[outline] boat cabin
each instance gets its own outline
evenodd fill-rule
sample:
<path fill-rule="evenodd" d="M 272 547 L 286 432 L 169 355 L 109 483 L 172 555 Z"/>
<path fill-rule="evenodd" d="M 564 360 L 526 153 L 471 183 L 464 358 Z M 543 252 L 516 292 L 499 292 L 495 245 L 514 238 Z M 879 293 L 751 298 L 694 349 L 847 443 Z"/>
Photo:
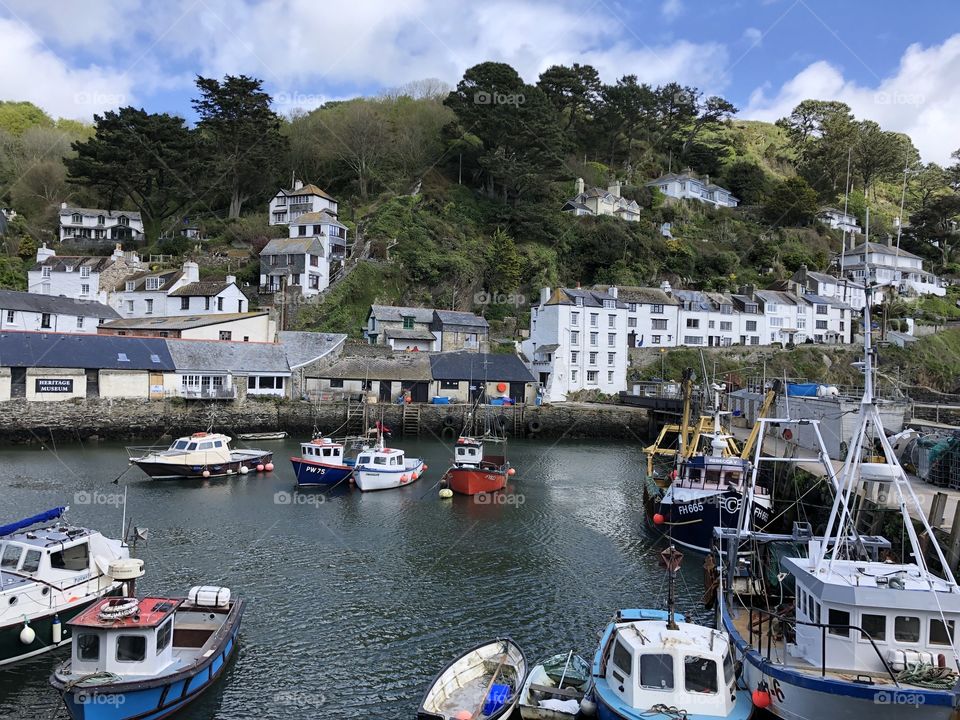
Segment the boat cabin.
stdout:
<path fill-rule="evenodd" d="M 99 573 L 94 558 L 98 555 L 113 557 L 120 545 L 118 541 L 109 542 L 101 535 L 83 528 L 62 526 L 34 530 L 10 535 L 0 540 L 0 570 L 43 579 L 46 582 L 54 584 L 61 580 L 76 580 L 78 574 L 86 573 L 90 578 Z M 44 588 L 43 594 L 47 594 L 49 588 Z"/>
<path fill-rule="evenodd" d="M 465 437 L 459 437 L 455 447 L 454 460 L 454 464 L 459 467 L 478 468 L 483 460 L 483 443 L 476 439 Z"/>
<path fill-rule="evenodd" d="M 405 468 L 405 462 L 404 451 L 397 449 L 380 447 L 365 450 L 358 455 L 356 462 L 357 467 L 362 466 L 369 469 L 396 470 L 401 470 Z"/>
<path fill-rule="evenodd" d="M 669 630 L 665 612 L 643 610 L 638 617 L 663 617 L 616 623 L 611 634 L 606 637 L 600 672 L 613 694 L 628 708 L 645 710 L 656 705 L 683 708 L 692 715 L 726 717 L 731 713 L 736 702 L 734 665 L 725 633 L 710 628 L 679 621 L 676 630 Z M 628 618 L 623 610 L 621 618 Z"/>
<path fill-rule="evenodd" d="M 326 438 L 315 438 L 309 442 L 301 443 L 301 455 L 302 459 L 319 464 L 340 466 L 344 464 L 344 450 L 343 445 Z"/>
<path fill-rule="evenodd" d="M 207 464 L 217 461 L 224 462 L 230 462 L 230 444 L 232 440 L 229 436 L 217 433 L 196 432 L 189 436 L 180 437 L 173 442 L 168 449 L 160 454 L 164 456 L 183 456 L 183 463 L 188 464 L 198 463 Z"/>
<path fill-rule="evenodd" d="M 729 489 L 743 491 L 750 468 L 750 461 L 737 457 L 710 455 L 697 455 L 691 457 L 681 464 L 675 483 L 677 487 L 687 489 L 725 491 Z M 758 484 L 754 489 L 756 495 L 769 495 L 769 490 Z"/>
<path fill-rule="evenodd" d="M 174 621 L 175 612 L 183 601 L 178 599 L 148 597 L 138 601 L 132 598 L 118 598 L 112 597 L 96 603 L 70 622 L 73 632 L 71 671 L 74 675 L 108 672 L 123 676 L 156 676 L 178 661 L 173 650 Z M 124 607 L 136 607 L 136 613 L 120 617 Z"/>
<path fill-rule="evenodd" d="M 818 573 L 811 565 L 816 561 L 806 558 L 783 558 L 780 565 L 796 579 L 795 610 L 797 623 L 795 641 L 789 652 L 816 667 L 845 668 L 859 672 L 887 674 L 884 661 L 896 672 L 904 669 L 905 664 L 923 662 L 936 666 L 942 662 L 952 666 L 957 639 L 955 629 L 960 623 L 960 593 L 940 578 L 932 580 L 937 598 L 932 597 L 926 574 L 915 564 L 898 564 L 875 561 L 825 560 L 825 568 Z M 818 548 L 811 548 L 811 557 L 817 557 Z"/>

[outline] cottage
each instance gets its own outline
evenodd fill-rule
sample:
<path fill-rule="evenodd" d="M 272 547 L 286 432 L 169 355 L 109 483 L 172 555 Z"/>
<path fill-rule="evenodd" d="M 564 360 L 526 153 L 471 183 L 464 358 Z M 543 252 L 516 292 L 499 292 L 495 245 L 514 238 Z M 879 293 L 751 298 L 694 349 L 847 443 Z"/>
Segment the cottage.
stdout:
<path fill-rule="evenodd" d="M 175 372 L 164 377 L 164 392 L 168 395 L 192 399 L 215 400 L 231 400 L 248 395 L 261 395 L 288 397 L 287 388 L 290 370 L 283 347 L 274 343 L 232 342 L 217 342 L 186 340 L 169 340 L 168 345 Z"/>
<path fill-rule="evenodd" d="M 124 253 L 118 243 L 111 256 L 59 256 L 44 244 L 37 252 L 37 261 L 28 271 L 28 292 L 63 297 L 84 301 L 94 301 L 109 304 L 109 296 L 121 279 L 142 269 L 139 257 L 134 253 Z"/>
<path fill-rule="evenodd" d="M 99 302 L 77 300 L 72 298 L 46 295 L 34 293 L 0 290 L 0 330 L 43 331 L 97 334 L 99 325 L 118 316 L 114 310 Z"/>
<path fill-rule="evenodd" d="M 450 398 L 454 402 L 472 402 L 482 397 L 482 402 L 488 402 L 506 397 L 516 403 L 534 402 L 537 392 L 535 379 L 531 372 L 517 356 L 509 354 L 495 354 L 460 351 L 439 353 L 429 356 L 431 372 L 434 383 L 432 395 Z"/>
<path fill-rule="evenodd" d="M 325 212 L 336 218 L 338 214 L 338 202 L 331 196 L 312 183 L 305 185 L 302 181 L 296 180 L 292 189 L 280 189 L 270 202 L 268 219 L 270 225 L 285 225 L 297 219 L 303 214 Z"/>
<path fill-rule="evenodd" d="M 740 201 L 728 190 L 710 182 L 710 177 L 706 176 L 702 179 L 689 172 L 678 174 L 667 174 L 646 183 L 646 187 L 655 187 L 670 199 L 676 200 L 690 199 L 717 207 L 736 207 Z"/>
<path fill-rule="evenodd" d="M 347 338 L 346 334 L 338 334 L 295 331 L 282 331 L 278 333 L 279 342 L 284 351 L 291 374 L 290 397 L 306 399 L 319 397 L 319 384 L 316 379 L 321 370 L 336 360 L 342 351 Z M 248 382 L 248 392 L 259 387 L 253 388 L 253 377 Z"/>
<path fill-rule="evenodd" d="M 435 336 L 439 338 L 439 350 L 444 352 L 461 350 L 484 351 L 489 348 L 489 324 L 486 319 L 469 312 L 442 310 L 434 310 L 431 328 Z"/>
<path fill-rule="evenodd" d="M 832 207 L 823 207 L 818 214 L 818 218 L 826 224 L 832 229 L 839 230 L 845 233 L 858 234 L 862 232 L 857 219 L 854 215 Z"/>
<path fill-rule="evenodd" d="M 136 336 L 141 337 L 148 336 L 180 339 L 258 342 L 273 342 L 276 338 L 276 324 L 267 311 L 243 313 L 221 313 L 164 317 L 120 318 L 103 323 L 95 331 L 103 335 Z"/>
<path fill-rule="evenodd" d="M 680 302 L 671 295 L 671 285 L 665 281 L 660 288 L 650 288 L 630 286 L 618 286 L 618 299 L 627 306 L 627 348 L 653 347 L 671 347 L 677 344 Z M 592 289 L 604 292 L 609 291 L 609 286 L 595 285 Z"/>
<path fill-rule="evenodd" d="M 363 335 L 371 345 L 384 345 L 396 350 L 429 351 L 438 349 L 439 342 L 434 320 L 435 310 L 428 308 L 420 308 L 395 306 L 371 305 Z"/>
<path fill-rule="evenodd" d="M 199 266 L 194 262 L 184 262 L 181 269 L 145 270 L 128 275 L 118 281 L 109 296 L 110 305 L 124 318 L 139 318 L 155 316 L 178 316 L 199 314 L 242 313 L 248 309 L 248 300 L 236 283 L 235 276 L 229 275 L 223 280 L 213 280 L 199 281 Z"/>
<path fill-rule="evenodd" d="M 596 187 L 585 190 L 583 178 L 577 178 L 575 186 L 575 195 L 566 201 L 561 210 L 579 216 L 610 215 L 629 222 L 637 222 L 640 218 L 640 208 L 636 201 L 624 199 L 621 195 L 622 186 L 619 180 L 606 189 Z"/>
<path fill-rule="evenodd" d="M 869 281 L 889 286 L 894 292 L 903 295 L 933 295 L 942 297 L 947 293 L 944 283 L 934 275 L 924 270 L 922 258 L 898 247 L 894 247 L 892 237 L 888 237 L 886 244 L 865 242 L 855 246 L 836 257 L 835 262 L 842 270 L 842 274 L 851 274 L 856 281 L 863 283 Z"/>
<path fill-rule="evenodd" d="M 392 402 L 409 392 L 413 402 L 428 402 L 432 380 L 430 355 L 417 353 L 394 353 L 386 348 L 378 348 L 378 352 L 361 354 L 351 349 L 344 350 L 347 354 L 324 368 L 307 374 L 307 386 L 320 394 L 331 393 L 335 395 L 362 393 L 375 396 L 382 402 Z"/>
<path fill-rule="evenodd" d="M 144 237 L 144 228 L 140 213 L 131 211 L 115 211 L 75 207 L 62 202 L 59 211 L 59 238 L 61 242 L 68 240 L 97 240 L 114 243 L 123 242 L 140 242 Z"/>
<path fill-rule="evenodd" d="M 790 279 L 790 283 L 794 292 L 810 293 L 842 303 L 857 311 L 861 311 L 865 305 L 866 299 L 864 285 L 847 278 L 842 278 L 827 274 L 808 270 L 804 264 Z"/>

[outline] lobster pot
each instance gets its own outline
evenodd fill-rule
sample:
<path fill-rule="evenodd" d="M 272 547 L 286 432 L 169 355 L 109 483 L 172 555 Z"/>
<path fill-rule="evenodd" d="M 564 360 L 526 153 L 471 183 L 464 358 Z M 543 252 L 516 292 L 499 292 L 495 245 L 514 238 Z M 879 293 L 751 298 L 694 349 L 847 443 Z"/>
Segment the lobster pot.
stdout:
<path fill-rule="evenodd" d="M 212 607 L 228 607 L 231 596 L 230 588 L 214 586 L 195 586 L 190 588 L 188 595 L 188 601 L 197 606 Z"/>

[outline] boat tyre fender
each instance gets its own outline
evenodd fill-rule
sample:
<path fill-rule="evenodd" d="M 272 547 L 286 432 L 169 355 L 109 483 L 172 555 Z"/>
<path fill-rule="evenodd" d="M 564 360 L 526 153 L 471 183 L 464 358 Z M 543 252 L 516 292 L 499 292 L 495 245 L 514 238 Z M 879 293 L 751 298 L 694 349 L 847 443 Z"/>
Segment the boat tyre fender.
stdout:
<path fill-rule="evenodd" d="M 496 424 L 498 432 L 503 432 L 508 426 L 508 421 L 506 416 L 502 414 L 496 418 Z"/>
<path fill-rule="evenodd" d="M 138 600 L 134 598 L 128 598 L 119 603 L 115 603 L 102 607 L 99 612 L 100 619 L 107 621 L 117 620 L 132 616 L 138 612 Z"/>
<path fill-rule="evenodd" d="M 443 426 L 446 428 L 454 428 L 456 424 L 456 421 L 453 415 L 447 414 L 443 419 Z"/>
<path fill-rule="evenodd" d="M 542 430 L 542 422 L 537 418 L 533 418 L 528 421 L 527 425 L 527 429 L 528 433 L 532 434 L 536 434 Z"/>
<path fill-rule="evenodd" d="M 450 440 L 454 439 L 457 435 L 457 431 L 454 427 L 445 425 L 441 430 L 441 438 L 445 440 Z"/>

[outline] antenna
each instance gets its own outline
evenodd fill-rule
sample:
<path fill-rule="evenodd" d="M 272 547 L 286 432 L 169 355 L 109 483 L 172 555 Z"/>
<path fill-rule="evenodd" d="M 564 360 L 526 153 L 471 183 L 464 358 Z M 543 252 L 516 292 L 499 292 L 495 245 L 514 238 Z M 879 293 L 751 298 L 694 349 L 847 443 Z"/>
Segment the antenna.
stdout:
<path fill-rule="evenodd" d="M 848 205 L 849 193 L 851 188 L 850 179 L 852 146 L 848 148 L 847 176 L 845 185 L 844 208 L 844 222 L 841 251 L 840 274 L 841 281 L 844 277 L 845 259 L 847 232 L 847 225 L 846 218 L 848 211 Z M 843 290 L 842 299 L 846 303 L 847 284 L 843 283 Z"/>

